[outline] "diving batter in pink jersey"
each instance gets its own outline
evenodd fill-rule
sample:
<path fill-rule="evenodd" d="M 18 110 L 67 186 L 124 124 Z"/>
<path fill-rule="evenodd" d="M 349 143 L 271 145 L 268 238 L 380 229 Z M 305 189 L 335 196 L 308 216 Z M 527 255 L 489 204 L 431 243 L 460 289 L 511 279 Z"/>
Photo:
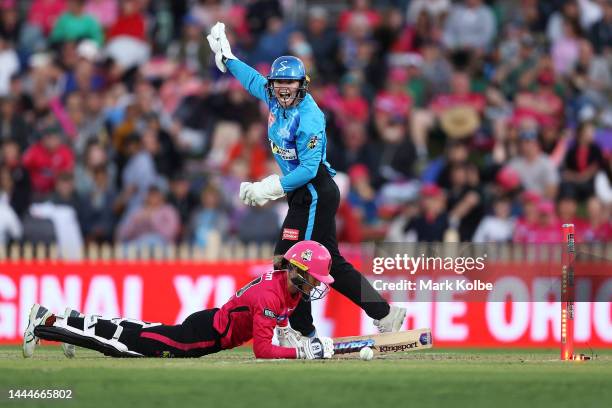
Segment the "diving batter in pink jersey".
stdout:
<path fill-rule="evenodd" d="M 180 325 L 166 325 L 122 318 L 106 319 L 99 316 L 85 315 L 70 310 L 63 316 L 56 315 L 37 303 L 31 309 L 28 325 L 24 334 L 23 351 L 24 357 L 32 357 L 39 339 L 65 342 L 64 351 L 68 357 L 74 355 L 74 345 L 98 351 L 113 357 L 199 357 L 239 346 L 252 338 L 255 357 L 260 358 L 316 359 L 329 358 L 333 355 L 333 344 L 331 338 L 325 337 L 311 338 L 303 337 L 288 326 L 288 319 L 300 300 L 314 301 L 325 296 L 333 279 L 330 274 L 331 256 L 325 247 L 314 241 L 301 241 L 290 248 L 284 255 L 281 269 L 269 272 L 255 279 L 242 288 L 220 308 L 203 310 L 192 314 Z M 276 330 L 280 346 L 274 345 L 271 341 Z"/>

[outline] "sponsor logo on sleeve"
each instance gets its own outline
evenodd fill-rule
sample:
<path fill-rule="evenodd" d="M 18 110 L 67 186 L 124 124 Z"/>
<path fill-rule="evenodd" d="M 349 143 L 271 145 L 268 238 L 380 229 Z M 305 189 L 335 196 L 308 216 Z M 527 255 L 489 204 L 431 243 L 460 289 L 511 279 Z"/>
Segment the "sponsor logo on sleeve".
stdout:
<path fill-rule="evenodd" d="M 272 311 L 266 308 L 265 308 L 263 312 L 264 316 L 273 319 L 277 319 L 278 316 Z"/>
<path fill-rule="evenodd" d="M 270 141 L 271 149 L 273 154 L 278 156 L 283 160 L 288 161 L 292 160 L 296 160 L 298 156 L 297 157 L 296 149 L 292 148 L 289 149 L 283 148 L 279 146 L 275 143 L 272 141 Z"/>
<path fill-rule="evenodd" d="M 295 229 L 285 228 L 283 229 L 282 240 L 298 241 L 299 239 L 299 230 Z"/>

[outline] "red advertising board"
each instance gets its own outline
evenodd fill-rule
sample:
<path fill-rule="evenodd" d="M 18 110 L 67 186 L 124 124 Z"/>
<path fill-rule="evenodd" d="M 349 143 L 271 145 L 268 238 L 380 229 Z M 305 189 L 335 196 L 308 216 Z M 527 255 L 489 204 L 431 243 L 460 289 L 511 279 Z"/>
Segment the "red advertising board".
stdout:
<path fill-rule="evenodd" d="M 221 305 L 243 285 L 269 268 L 267 262 L 225 262 L 207 263 L 185 262 L 110 262 L 69 263 L 53 262 L 0 262 L 0 344 L 19 342 L 27 321 L 28 310 L 32 303 L 40 303 L 61 314 L 67 305 L 85 313 L 113 317 L 121 316 L 171 324 L 179 323 L 192 312 Z M 480 347 L 558 347 L 560 335 L 560 306 L 558 302 L 497 302 L 465 301 L 458 298 L 453 301 L 411 301 L 394 296 L 394 300 L 408 308 L 408 317 L 405 328 L 431 327 L 435 344 L 439 346 Z M 336 336 L 355 335 L 373 331 L 371 320 L 347 299 L 332 291 L 327 298 L 313 303 L 313 313 L 319 334 Z M 575 338 L 578 347 L 588 344 L 593 347 L 612 347 L 612 303 L 607 301 L 577 303 Z M 518 270 L 526 266 L 519 264 L 505 264 L 504 268 Z M 526 288 L 534 283 L 522 274 L 516 279 L 524 279 Z M 602 282 L 603 287 L 612 287 L 612 282 Z"/>

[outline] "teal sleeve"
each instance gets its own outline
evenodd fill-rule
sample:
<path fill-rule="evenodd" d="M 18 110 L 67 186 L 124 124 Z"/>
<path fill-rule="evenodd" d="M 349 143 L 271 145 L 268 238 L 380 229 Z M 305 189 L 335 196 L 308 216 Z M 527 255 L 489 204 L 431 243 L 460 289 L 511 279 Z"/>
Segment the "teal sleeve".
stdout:
<path fill-rule="evenodd" d="M 50 36 L 50 40 L 53 41 L 60 41 L 64 39 L 65 35 L 65 25 L 66 18 L 65 14 L 62 14 L 56 21 L 52 29 Z"/>
<path fill-rule="evenodd" d="M 91 36 L 92 34 L 92 38 L 101 48 L 104 44 L 104 33 L 101 26 L 97 20 L 91 16 L 90 20 L 91 20 L 89 27 L 90 25 Z"/>
<path fill-rule="evenodd" d="M 268 103 L 269 101 L 266 89 L 267 79 L 254 69 L 240 60 L 234 59 L 226 60 L 226 65 L 232 74 L 242 85 L 249 93 L 255 97 Z"/>
<path fill-rule="evenodd" d="M 280 179 L 281 185 L 285 192 L 290 192 L 310 182 L 316 175 L 323 156 L 323 148 L 324 144 L 323 139 L 325 123 L 320 121 L 313 118 L 305 123 L 301 123 L 298 131 L 296 143 L 297 152 L 300 163 L 295 169 L 288 173 Z"/>

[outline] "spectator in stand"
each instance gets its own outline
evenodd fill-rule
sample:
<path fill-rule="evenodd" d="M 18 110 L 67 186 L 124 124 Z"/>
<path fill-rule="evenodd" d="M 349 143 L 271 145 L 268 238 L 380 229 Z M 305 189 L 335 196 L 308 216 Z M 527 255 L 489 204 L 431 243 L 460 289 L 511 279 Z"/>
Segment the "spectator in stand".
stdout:
<path fill-rule="evenodd" d="M 583 230 L 587 223 L 584 219 L 578 216 L 578 202 L 576 193 L 573 188 L 567 186 L 560 189 L 560 192 L 557 198 L 557 215 L 558 219 L 561 224 L 574 224 L 577 231 Z"/>
<path fill-rule="evenodd" d="M 603 15 L 601 19 L 591 26 L 589 33 L 589 38 L 595 48 L 596 53 L 599 55 L 609 55 L 612 48 L 612 3 L 608 0 L 603 3 Z"/>
<path fill-rule="evenodd" d="M 191 3 L 191 6 L 188 12 L 192 16 L 197 20 L 199 25 L 201 25 L 203 29 L 208 30 L 214 25 L 216 21 L 223 21 L 228 18 L 227 2 L 219 0 L 196 0 L 184 3 Z"/>
<path fill-rule="evenodd" d="M 21 162 L 21 151 L 18 143 L 13 140 L 9 139 L 2 142 L 0 162 L 5 171 L 9 173 L 10 179 L 10 183 L 5 183 L 3 190 L 7 197 L 12 208 L 21 219 L 28 210 L 32 199 L 32 189 L 30 177 L 28 172 L 23 166 Z"/>
<path fill-rule="evenodd" d="M 420 17 L 424 12 L 438 24 L 440 24 L 448 13 L 451 7 L 451 3 L 450 0 L 411 0 L 407 10 L 407 21 L 411 24 L 415 24 Z"/>
<path fill-rule="evenodd" d="M 457 164 L 452 167 L 450 173 L 450 187 L 447 195 L 448 221 L 451 228 L 458 230 L 460 241 L 470 241 L 483 215 L 484 211 L 481 194 L 477 187 L 472 185 L 469 180 L 469 165 L 465 163 L 463 164 Z"/>
<path fill-rule="evenodd" d="M 537 225 L 533 234 L 528 237 L 528 243 L 549 244 L 558 244 L 562 239 L 562 233 L 559 227 L 560 223 L 555 213 L 555 207 L 553 201 L 544 199 L 537 205 L 538 217 Z"/>
<path fill-rule="evenodd" d="M 106 30 L 113 26 L 117 20 L 119 9 L 118 1 L 123 3 L 123 0 L 86 0 L 85 13 L 94 16 L 104 30 Z"/>
<path fill-rule="evenodd" d="M 438 186 L 434 184 L 425 184 L 421 190 L 421 213 L 406 224 L 403 229 L 406 237 L 406 242 L 439 242 L 443 241 L 445 233 L 449 227 L 448 216 L 446 209 L 446 198 L 443 190 Z"/>
<path fill-rule="evenodd" d="M 151 185 L 148 189 L 143 206 L 130 214 L 127 218 L 119 227 L 117 233 L 117 239 L 122 242 L 142 246 L 165 245 L 173 243 L 178 236 L 180 227 L 180 218 L 175 208 L 165 202 L 164 195 L 159 187 L 155 185 Z"/>
<path fill-rule="evenodd" d="M 452 7 L 444 25 L 444 34 L 443 38 L 445 46 L 450 49 L 458 49 L 465 48 L 470 49 L 481 55 L 488 51 L 493 44 L 496 32 L 496 23 L 494 14 L 488 5 L 484 4 L 482 0 L 464 0 L 462 4 L 458 4 Z"/>
<path fill-rule="evenodd" d="M 583 200 L 591 196 L 594 192 L 594 180 L 595 176 L 600 169 L 603 161 L 603 155 L 601 149 L 594 140 L 595 127 L 593 123 L 587 122 L 583 122 L 578 126 L 576 141 L 575 145 L 571 147 L 567 153 L 565 160 L 565 169 L 562 174 L 562 183 L 577 191 L 576 192 L 578 199 Z"/>
<path fill-rule="evenodd" d="M 116 215 L 114 209 L 114 205 L 117 195 L 112 183 L 113 178 L 110 176 L 107 166 L 99 165 L 92 169 L 92 186 L 83 197 L 84 205 L 82 219 L 82 226 L 84 238 L 87 242 L 112 242 L 114 231 Z"/>
<path fill-rule="evenodd" d="M 219 120 L 223 120 L 240 124 L 241 128 L 246 128 L 252 123 L 261 120 L 261 115 L 259 106 L 257 102 L 252 100 L 244 89 L 236 79 L 233 78 L 229 81 L 227 90 L 214 98 L 213 102 L 213 106 L 215 117 Z"/>
<path fill-rule="evenodd" d="M 270 205 L 262 207 L 249 207 L 242 218 L 238 227 L 238 239 L 244 243 L 273 243 L 278 239 L 280 228 L 278 215 L 274 209 Z"/>
<path fill-rule="evenodd" d="M 48 35 L 51 31 L 55 24 L 57 19 L 65 12 L 68 1 L 66 0 L 33 0 L 29 8 L 27 21 L 29 25 L 39 28 L 44 35 Z"/>
<path fill-rule="evenodd" d="M 325 8 L 317 6 L 309 8 L 307 24 L 303 30 L 306 36 L 307 41 L 311 45 L 315 64 L 316 64 L 316 70 L 320 75 L 322 82 L 335 81 L 338 77 L 339 66 L 338 61 L 338 50 L 339 42 L 337 33 L 329 26 L 329 15 Z M 306 72 L 311 72 L 308 68 Z"/>
<path fill-rule="evenodd" d="M 94 171 L 100 167 L 105 167 L 112 180 L 116 177 L 114 164 L 109 161 L 107 152 L 99 141 L 91 141 L 86 147 L 84 153 L 80 159 L 75 170 L 75 184 L 77 192 L 84 196 L 88 195 L 94 187 Z"/>
<path fill-rule="evenodd" d="M 375 187 L 378 187 L 387 183 L 407 181 L 415 178 L 416 151 L 412 142 L 407 134 L 407 129 L 406 118 L 393 115 L 392 119 L 388 123 L 381 131 L 379 135 L 381 143 L 380 158 L 378 165 L 379 173 L 379 180 L 372 180 Z"/>
<path fill-rule="evenodd" d="M 9 92 L 11 77 L 19 71 L 19 59 L 17 53 L 4 34 L 0 33 L 0 97 L 6 96 Z"/>
<path fill-rule="evenodd" d="M 356 212 L 360 220 L 365 224 L 374 224 L 378 221 L 377 206 L 377 199 L 376 192 L 372 187 L 368 170 L 366 166 L 362 164 L 355 164 L 349 169 L 348 173 L 350 180 L 350 190 L 347 199 L 348 202 Z"/>
<path fill-rule="evenodd" d="M 105 48 L 105 53 L 117 63 L 122 69 L 127 70 L 146 63 L 150 58 L 151 49 L 146 36 L 145 16 L 142 10 L 143 3 L 138 0 L 122 0 L 120 3 L 120 13 L 115 23 L 108 31 L 108 42 Z"/>
<path fill-rule="evenodd" d="M 508 165 L 514 169 L 519 175 L 523 186 L 528 190 L 534 191 L 546 198 L 553 199 L 557 193 L 559 182 L 559 174 L 548 156 L 542 153 L 539 144 L 537 130 L 528 128 L 520 131 L 519 137 L 520 141 L 520 155 L 510 160 Z"/>
<path fill-rule="evenodd" d="M 190 234 L 190 240 L 196 245 L 202 247 L 206 247 L 210 234 L 217 234 L 224 237 L 228 232 L 229 228 L 229 219 L 222 205 L 221 195 L 218 187 L 211 183 L 200 193 L 200 206 L 194 214 L 189 224 Z"/>
<path fill-rule="evenodd" d="M 143 116 L 142 133 L 142 143 L 144 148 L 151 156 L 155 163 L 155 169 L 158 174 L 168 179 L 172 177 L 176 172 L 181 170 L 181 161 L 172 137 L 169 133 L 162 129 L 159 119 L 155 114 L 149 114 Z"/>
<path fill-rule="evenodd" d="M 61 172 L 57 177 L 54 190 L 48 200 L 57 205 L 66 205 L 72 207 L 79 216 L 82 208 L 82 202 L 75 188 L 73 172 Z"/>
<path fill-rule="evenodd" d="M 420 157 L 426 157 L 428 150 L 428 133 L 436 124 L 440 124 L 446 132 L 451 132 L 456 138 L 464 138 L 471 135 L 480 125 L 480 116 L 484 110 L 486 101 L 483 95 L 471 92 L 469 76 L 464 72 L 457 71 L 453 74 L 451 82 L 451 93 L 440 94 L 433 99 L 428 110 L 415 110 L 411 120 L 413 141 Z M 452 124 L 459 124 L 461 129 L 454 128 Z"/>
<path fill-rule="evenodd" d="M 206 74 L 210 61 L 211 56 L 210 52 L 210 48 L 205 38 L 202 34 L 203 26 L 193 15 L 186 15 L 183 20 L 182 29 L 182 34 L 181 38 L 173 43 L 168 51 L 168 56 L 179 64 L 183 65 L 193 72 L 197 72 L 201 74 Z"/>
<path fill-rule="evenodd" d="M 574 65 L 578 59 L 580 46 L 579 42 L 579 38 L 581 34 L 578 23 L 570 20 L 564 20 L 562 26 L 562 34 L 552 43 L 551 53 L 556 75 L 561 76 L 569 74 Z"/>
<path fill-rule="evenodd" d="M 17 142 L 21 150 L 25 150 L 31 142 L 31 131 L 30 127 L 26 122 L 23 116 L 17 112 L 17 97 L 13 95 L 8 95 L 0 99 L 0 143 L 6 140 L 13 140 Z"/>
<path fill-rule="evenodd" d="M 250 34 L 258 39 L 266 29 L 268 22 L 271 18 L 282 18 L 283 15 L 281 5 L 279 0 L 253 0 L 247 5 L 246 18 Z M 199 0 L 202 2 L 206 0 Z"/>
<path fill-rule="evenodd" d="M 11 171 L 5 166 L 0 166 L 0 245 L 4 246 L 12 240 L 18 240 L 23 235 L 23 228 L 20 219 L 10 203 L 11 198 L 10 195 L 14 188 L 13 181 L 11 177 Z"/>
<path fill-rule="evenodd" d="M 164 181 L 156 171 L 154 159 L 150 152 L 144 148 L 140 135 L 132 134 L 126 139 L 126 149 L 128 157 L 127 162 L 121 173 L 122 190 L 119 199 L 119 208 L 126 207 L 128 213 L 140 207 L 144 201 L 148 194 L 149 187 L 154 185 L 163 184 Z"/>
<path fill-rule="evenodd" d="M 597 197 L 608 209 L 612 209 L 612 154 L 610 154 L 607 159 L 602 166 L 602 168 L 597 174 L 594 181 L 595 187 L 595 193 Z"/>
<path fill-rule="evenodd" d="M 353 0 L 351 7 L 343 11 L 340 15 L 338 21 L 338 31 L 343 34 L 349 27 L 356 15 L 357 16 L 361 17 L 370 29 L 375 28 L 381 21 L 380 13 L 376 10 L 370 7 L 370 0 Z"/>
<path fill-rule="evenodd" d="M 385 82 L 385 88 L 377 93 L 373 102 L 374 114 L 374 123 L 379 134 L 383 132 L 383 129 L 387 127 L 391 118 L 395 117 L 404 118 L 408 118 L 409 116 L 412 104 L 412 99 L 406 88 L 408 77 L 406 69 L 398 67 L 390 70 L 388 78 Z"/>
<path fill-rule="evenodd" d="M 21 40 L 23 20 L 20 17 L 15 0 L 3 0 L 0 4 L 0 32 L 5 39 L 14 47 L 19 50 L 21 46 Z"/>
<path fill-rule="evenodd" d="M 132 37 L 143 42 L 146 41 L 145 22 L 144 16 L 140 10 L 139 0 L 121 0 L 119 6 L 120 8 L 118 17 L 113 25 L 109 29 L 107 34 L 109 42 L 113 40 L 114 38 L 122 36 Z"/>
<path fill-rule="evenodd" d="M 265 176 L 266 172 L 266 160 L 268 156 L 268 149 L 262 144 L 265 139 L 266 130 L 264 126 L 261 122 L 253 122 L 247 127 L 244 137 L 236 141 L 230 149 L 226 162 L 223 167 L 224 173 L 228 173 L 229 169 L 234 161 L 238 159 L 243 160 L 248 167 L 249 171 L 247 180 L 259 180 Z"/>
<path fill-rule="evenodd" d="M 33 192 L 40 197 L 52 192 L 55 187 L 55 183 L 58 175 L 63 172 L 72 172 L 75 163 L 73 154 L 71 150 L 67 145 L 63 143 L 60 133 L 60 128 L 55 126 L 46 128 L 41 131 L 41 137 L 40 141 L 32 145 L 25 153 L 23 157 L 23 165 L 28 171 L 32 182 Z"/>
<path fill-rule="evenodd" d="M 591 43 L 584 39 L 580 39 L 580 49 L 578 58 L 570 74 L 569 82 L 578 94 L 578 101 L 582 106 L 591 105 L 599 107 L 604 107 L 610 101 L 606 95 L 612 90 L 612 71 L 608 62 L 605 56 L 599 56 L 595 54 Z"/>
<path fill-rule="evenodd" d="M 328 159 L 337 171 L 347 172 L 350 167 L 355 164 L 365 164 L 373 178 L 378 178 L 378 166 L 379 156 L 376 148 L 374 144 L 368 140 L 368 135 L 365 123 L 357 121 L 353 121 L 346 124 L 342 131 L 342 146 L 333 146 L 328 153 Z"/>
<path fill-rule="evenodd" d="M 506 196 L 497 196 L 493 202 L 493 214 L 486 215 L 478 225 L 475 232 L 472 240 L 474 243 L 511 242 L 515 227 L 516 220 L 511 213 L 511 200 Z"/>
<path fill-rule="evenodd" d="M 334 108 L 339 127 L 343 127 L 349 122 L 355 121 L 364 122 L 368 120 L 369 110 L 368 102 L 364 96 L 362 90 L 362 80 L 357 74 L 351 73 L 347 73 L 341 80 L 339 104 Z"/>
<path fill-rule="evenodd" d="M 172 178 L 170 182 L 170 190 L 168 196 L 168 201 L 173 207 L 177 209 L 180 219 L 182 228 L 186 227 L 190 219 L 191 215 L 198 205 L 198 198 L 194 196 L 191 190 L 191 185 L 187 175 L 183 173 L 176 173 Z"/>
<path fill-rule="evenodd" d="M 453 166 L 466 164 L 470 155 L 468 143 L 464 141 L 450 141 L 446 145 L 446 150 L 444 155 L 430 162 L 428 167 L 423 172 L 421 178 L 426 183 L 434 183 L 442 188 L 447 189 L 451 188 L 451 170 Z"/>
<path fill-rule="evenodd" d="M 513 235 L 513 242 L 522 243 L 529 242 L 530 237 L 536 230 L 538 219 L 538 205 L 542 199 L 539 193 L 532 191 L 526 191 L 522 194 L 521 199 L 523 206 L 523 211 L 516 223 Z"/>
<path fill-rule="evenodd" d="M 288 50 L 288 40 L 294 28 L 293 24 L 279 17 L 272 16 L 266 20 L 265 30 L 261 35 L 253 51 L 249 60 L 256 65 L 260 63 L 272 61 L 280 55 L 286 54 Z"/>
<path fill-rule="evenodd" d="M 340 201 L 336 219 L 336 229 L 339 242 L 345 242 L 355 244 L 363 243 L 363 230 L 362 221 L 354 209 L 349 203 L 347 199 L 350 188 L 350 181 L 348 176 L 344 173 L 338 172 L 334 178 L 334 180 L 338 186 L 340 197 Z"/>
<path fill-rule="evenodd" d="M 601 201 L 597 197 L 593 196 L 587 200 L 587 219 L 588 221 L 579 232 L 582 242 L 608 242 L 612 241 L 612 225 L 610 209 L 605 207 Z"/>
<path fill-rule="evenodd" d="M 67 0 L 67 9 L 56 21 L 50 35 L 50 40 L 55 43 L 80 40 L 84 38 L 88 38 L 93 40 L 101 47 L 104 41 L 104 34 L 102 28 L 97 20 L 93 16 L 86 14 L 84 8 L 85 0 Z"/>
<path fill-rule="evenodd" d="M 544 58 L 540 63 L 539 73 L 537 77 L 538 86 L 536 92 L 524 91 L 519 92 L 516 96 L 514 118 L 515 122 L 519 123 L 525 119 L 531 119 L 536 121 L 542 127 L 550 127 L 557 128 L 562 120 L 563 110 L 563 101 L 556 93 L 554 88 L 555 84 L 554 74 L 550 69 L 546 67 L 547 63 Z"/>
<path fill-rule="evenodd" d="M 546 31 L 549 42 L 553 43 L 563 36 L 563 25 L 566 21 L 578 26 L 580 26 L 580 12 L 578 0 L 568 0 L 564 1 L 560 10 L 557 10 L 549 17 Z"/>

